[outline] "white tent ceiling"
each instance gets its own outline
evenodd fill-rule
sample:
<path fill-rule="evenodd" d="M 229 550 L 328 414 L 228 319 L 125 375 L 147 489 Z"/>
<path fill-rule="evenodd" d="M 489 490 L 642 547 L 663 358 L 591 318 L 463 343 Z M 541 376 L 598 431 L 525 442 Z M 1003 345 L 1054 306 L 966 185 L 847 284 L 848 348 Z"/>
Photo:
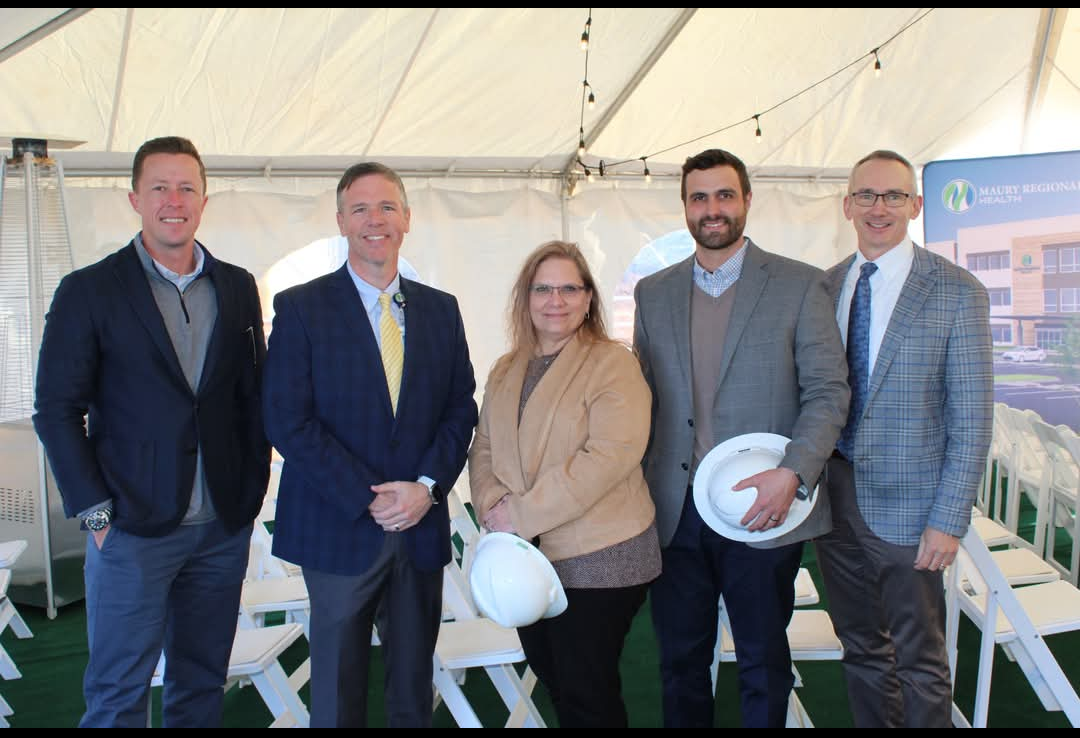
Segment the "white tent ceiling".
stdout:
<path fill-rule="evenodd" d="M 0 136 L 27 135 L 85 142 L 71 150 L 49 149 L 64 165 L 69 186 L 68 209 L 76 266 L 86 265 L 127 242 L 140 225 L 125 199 L 132 154 L 146 138 L 177 133 L 195 141 L 213 177 L 199 238 L 218 256 L 249 268 L 258 278 L 267 313 L 276 290 L 336 266 L 341 251 L 324 240 L 336 234 L 333 190 L 343 168 L 362 159 L 378 159 L 405 173 L 414 217 L 404 254 L 425 280 L 459 295 L 479 376 L 503 350 L 502 306 L 524 255 L 542 241 L 559 237 L 580 242 L 625 336 L 627 267 L 640 252 L 685 231 L 675 174 L 684 157 L 710 147 L 729 148 L 748 162 L 755 192 L 746 232 L 765 248 L 827 267 L 855 248 L 840 206 L 847 170 L 858 157 L 875 148 L 895 148 L 920 165 L 935 159 L 1080 148 L 1080 12 L 1059 9 L 593 9 L 588 74 L 599 104 L 580 119 L 585 58 L 578 45 L 588 9 L 133 9 L 0 9 Z M 562 175 L 574 169 L 580 124 L 589 147 L 586 163 L 630 160 L 613 175 L 589 185 Z M 638 158 L 646 155 L 653 174 L 668 174 L 646 184 Z M 763 141 L 756 146 L 749 117 L 760 112 Z M 884 74 L 873 77 L 873 48 L 878 48 Z"/>
<path fill-rule="evenodd" d="M 108 9 L 0 9 L 0 134 L 33 134 L 87 142 L 62 157 L 68 169 L 124 170 L 142 140 L 177 132 L 193 139 L 217 169 L 340 169 L 339 159 L 377 158 L 417 171 L 544 173 L 563 171 L 573 160 L 578 139 L 584 55 L 577 46 L 587 9 Z M 1080 148 L 1080 14 L 1066 9 L 934 9 L 893 40 L 888 40 L 928 9 L 617 9 L 593 8 L 588 78 L 599 104 L 583 118 L 590 162 L 632 159 L 670 148 L 648 161 L 655 174 L 703 148 L 717 145 L 739 153 L 758 175 L 839 174 L 867 150 L 890 146 L 922 163 L 938 158 Z M 762 116 L 763 143 L 755 147 L 752 122 L 682 147 L 678 144 L 761 113 L 880 47 L 884 75 L 875 80 L 869 56 L 804 94 Z M 641 173 L 640 161 L 618 171 Z"/>

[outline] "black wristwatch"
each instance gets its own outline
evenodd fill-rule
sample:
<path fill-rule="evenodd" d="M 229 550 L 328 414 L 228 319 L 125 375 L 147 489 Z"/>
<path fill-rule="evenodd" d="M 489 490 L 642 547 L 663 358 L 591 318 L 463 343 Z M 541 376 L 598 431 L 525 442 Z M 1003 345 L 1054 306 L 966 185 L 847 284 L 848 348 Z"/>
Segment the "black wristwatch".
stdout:
<path fill-rule="evenodd" d="M 83 518 L 83 522 L 91 532 L 99 532 L 110 526 L 113 515 L 113 511 L 111 507 L 105 507 L 94 511 Z"/>

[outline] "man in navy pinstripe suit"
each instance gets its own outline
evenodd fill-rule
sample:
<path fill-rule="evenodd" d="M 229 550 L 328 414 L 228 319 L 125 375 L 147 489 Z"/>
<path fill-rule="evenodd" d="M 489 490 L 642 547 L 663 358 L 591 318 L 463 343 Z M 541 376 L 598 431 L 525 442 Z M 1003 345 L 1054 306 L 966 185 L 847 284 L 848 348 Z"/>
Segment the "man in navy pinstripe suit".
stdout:
<path fill-rule="evenodd" d="M 857 727 L 948 727 L 951 723 L 951 685 L 944 636 L 945 611 L 942 572 L 953 560 L 968 525 L 991 436 L 993 388 L 989 303 L 986 290 L 971 274 L 943 258 L 914 245 L 907 234 L 908 224 L 922 209 L 912 165 L 895 151 L 875 151 L 858 162 L 852 171 L 843 210 L 858 234 L 858 252 L 827 272 L 827 286 L 837 302 L 836 316 L 848 350 L 852 411 L 827 471 L 834 530 L 819 540 L 817 548 L 834 623 L 845 649 L 844 664 L 851 709 Z"/>
<path fill-rule="evenodd" d="M 348 168 L 337 187 L 338 225 L 349 244 L 348 260 L 338 271 L 278 294 L 265 374 L 264 409 L 267 435 L 285 458 L 275 523 L 274 554 L 302 566 L 311 601 L 311 727 L 363 727 L 366 720 L 367 677 L 372 624 L 377 623 L 386 665 L 386 714 L 390 727 L 429 726 L 432 712 L 432 660 L 441 612 L 442 567 L 451 560 L 449 522 L 441 491 L 451 489 L 461 471 L 477 418 L 474 377 L 458 305 L 454 296 L 399 277 L 397 257 L 411 217 L 402 181 L 393 170 L 374 162 Z"/>

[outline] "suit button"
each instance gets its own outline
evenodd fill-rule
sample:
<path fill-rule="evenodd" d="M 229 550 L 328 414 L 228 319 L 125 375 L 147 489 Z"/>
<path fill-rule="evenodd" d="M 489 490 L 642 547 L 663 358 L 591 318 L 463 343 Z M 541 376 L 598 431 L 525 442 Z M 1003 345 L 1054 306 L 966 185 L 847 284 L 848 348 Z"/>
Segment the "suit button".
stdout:
<path fill-rule="evenodd" d="M 688 419 L 688 424 L 690 427 L 694 427 L 694 421 L 691 417 L 691 419 Z"/>
<path fill-rule="evenodd" d="M 200 406 L 198 401 L 195 401 L 193 405 L 194 410 L 196 413 L 199 412 Z"/>
<path fill-rule="evenodd" d="M 681 468 L 684 470 L 688 470 L 689 469 L 689 465 L 685 462 L 681 464 Z"/>
<path fill-rule="evenodd" d="M 400 442 L 395 440 L 392 440 L 389 445 L 391 449 L 396 449 L 400 446 Z"/>

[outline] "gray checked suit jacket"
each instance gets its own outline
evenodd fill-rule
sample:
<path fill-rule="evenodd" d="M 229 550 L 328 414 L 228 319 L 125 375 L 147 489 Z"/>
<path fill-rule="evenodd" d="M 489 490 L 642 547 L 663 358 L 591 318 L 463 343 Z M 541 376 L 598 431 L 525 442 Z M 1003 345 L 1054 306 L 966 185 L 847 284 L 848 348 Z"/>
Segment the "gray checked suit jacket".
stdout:
<path fill-rule="evenodd" d="M 832 303 L 825 290 L 822 271 L 806 264 L 763 251 L 750 242 L 739 278 L 725 343 L 713 407 L 714 445 L 744 433 L 769 432 L 791 437 L 782 465 L 798 472 L 811 488 L 818 479 L 846 420 L 849 398 L 846 361 Z M 644 461 L 645 473 L 657 510 L 657 522 L 662 546 L 668 546 L 678 525 L 687 491 L 694 439 L 690 333 L 690 311 L 694 256 L 640 281 L 636 287 L 635 347 L 653 394 L 652 433 Z M 804 523 L 784 536 L 754 546 L 775 547 L 822 535 L 831 529 L 830 509 L 823 485 L 813 512 Z"/>
<path fill-rule="evenodd" d="M 855 440 L 853 460 L 859 509 L 868 526 L 879 537 L 896 545 L 915 546 L 927 525 L 959 538 L 966 532 L 992 435 L 993 391 L 992 341 L 989 322 L 989 302 L 986 290 L 972 274 L 926 249 L 915 247 L 914 261 L 886 330 L 870 380 L 868 398 Z M 836 305 L 847 273 L 854 260 L 853 255 L 827 271 L 827 285 Z"/>

